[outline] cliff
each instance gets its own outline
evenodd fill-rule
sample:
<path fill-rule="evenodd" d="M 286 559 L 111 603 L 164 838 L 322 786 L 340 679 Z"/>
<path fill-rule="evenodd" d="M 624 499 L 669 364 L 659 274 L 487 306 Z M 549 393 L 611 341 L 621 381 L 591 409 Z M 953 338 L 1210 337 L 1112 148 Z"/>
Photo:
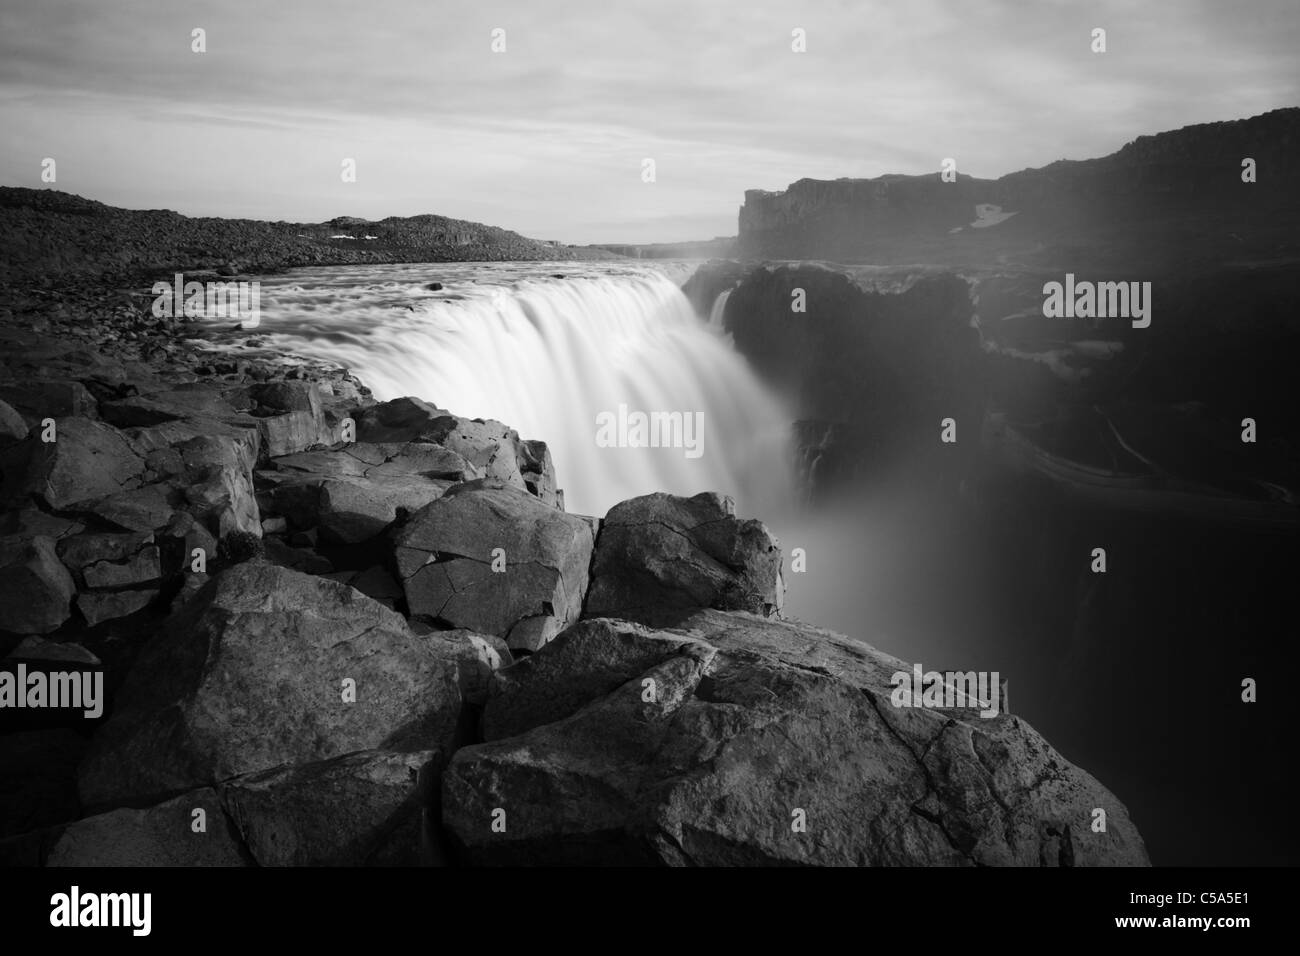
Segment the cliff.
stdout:
<path fill-rule="evenodd" d="M 938 171 L 917 176 L 887 175 L 875 179 L 799 180 L 782 191 L 748 190 L 740 210 L 738 248 L 742 256 L 899 264 L 921 262 L 965 266 L 1007 265 L 1034 268 L 1169 269 L 1200 261 L 1222 261 L 1226 247 L 1233 258 L 1275 258 L 1300 254 L 1300 186 L 1290 174 L 1300 160 L 1300 108 L 1288 108 L 1237 121 L 1205 124 L 1138 138 L 1110 156 L 1084 161 L 1062 161 L 989 180 L 959 174 L 955 182 L 943 182 Z M 1257 182 L 1242 182 L 1242 160 L 1255 159 Z"/>

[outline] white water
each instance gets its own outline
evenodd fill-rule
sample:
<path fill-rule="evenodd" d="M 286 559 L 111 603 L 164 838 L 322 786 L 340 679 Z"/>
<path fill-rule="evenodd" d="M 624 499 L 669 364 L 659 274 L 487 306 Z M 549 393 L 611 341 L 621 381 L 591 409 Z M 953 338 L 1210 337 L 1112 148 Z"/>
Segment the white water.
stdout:
<path fill-rule="evenodd" d="M 621 500 L 658 490 L 686 495 L 708 490 L 733 495 L 742 516 L 759 517 L 785 507 L 791 499 L 786 442 L 792 415 L 761 385 L 717 323 L 698 318 L 678 287 L 695 266 L 681 263 L 641 265 L 574 263 L 452 264 L 302 269 L 262 280 L 262 322 L 255 334 L 276 350 L 335 361 L 351 369 L 381 400 L 417 395 L 461 416 L 496 419 L 549 445 L 569 511 L 600 515 Z M 617 413 L 621 404 L 631 411 L 701 413 L 700 457 L 688 459 L 683 448 L 603 448 L 596 442 L 598 413 Z M 443 283 L 441 291 L 427 290 L 430 282 Z"/>

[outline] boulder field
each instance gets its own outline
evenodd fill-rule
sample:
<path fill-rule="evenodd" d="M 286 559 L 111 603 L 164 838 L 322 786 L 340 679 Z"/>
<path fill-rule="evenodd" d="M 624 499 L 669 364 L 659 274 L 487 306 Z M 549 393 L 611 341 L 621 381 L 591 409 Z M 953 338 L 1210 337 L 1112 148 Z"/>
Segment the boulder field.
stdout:
<path fill-rule="evenodd" d="M 498 422 L 468 419 L 416 397 L 378 403 L 345 371 L 173 347 L 166 329 L 97 338 L 59 310 L 29 297 L 3 311 L 5 358 L 0 377 L 0 672 L 94 671 L 107 695 L 102 717 L 69 710 L 0 710 L 0 861 L 12 865 L 1148 865 L 1143 841 L 1121 802 L 1013 714 L 981 719 L 973 709 L 902 709 L 891 702 L 891 675 L 911 666 L 856 639 L 784 617 L 781 546 L 760 521 L 740 517 L 725 494 L 643 495 L 599 517 L 568 514 L 547 448 Z"/>

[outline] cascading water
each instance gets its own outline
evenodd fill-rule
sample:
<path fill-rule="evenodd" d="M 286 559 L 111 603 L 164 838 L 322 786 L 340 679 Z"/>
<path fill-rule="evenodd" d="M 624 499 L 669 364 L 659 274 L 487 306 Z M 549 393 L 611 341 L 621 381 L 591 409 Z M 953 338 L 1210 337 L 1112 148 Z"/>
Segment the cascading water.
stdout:
<path fill-rule="evenodd" d="M 382 400 L 415 395 L 462 416 L 496 419 L 549 445 L 569 511 L 601 515 L 620 500 L 655 491 L 688 495 L 707 490 L 733 495 L 743 516 L 760 516 L 789 504 L 791 492 L 785 445 L 792 416 L 759 382 L 719 326 L 698 317 L 673 278 L 685 279 L 691 266 L 638 267 L 582 263 L 391 266 L 301 270 L 262 281 L 262 323 L 257 332 L 268 347 L 345 364 Z M 620 405 L 627 414 L 680 413 L 700 423 L 698 457 L 681 447 L 603 447 L 597 442 L 599 414 L 620 415 Z"/>

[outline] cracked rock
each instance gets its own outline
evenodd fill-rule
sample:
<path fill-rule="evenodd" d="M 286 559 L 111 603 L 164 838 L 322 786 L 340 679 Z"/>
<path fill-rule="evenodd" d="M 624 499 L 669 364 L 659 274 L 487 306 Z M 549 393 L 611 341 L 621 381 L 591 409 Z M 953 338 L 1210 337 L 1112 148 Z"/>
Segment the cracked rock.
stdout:
<path fill-rule="evenodd" d="M 781 573 L 782 559 L 779 543 L 761 522 L 736 518 L 731 498 L 705 492 L 689 498 L 657 493 L 625 501 L 612 508 L 602 523 L 596 546 L 591 588 L 585 613 L 589 616 L 615 616 L 639 620 L 649 611 L 667 607 L 742 610 L 768 617 L 778 614 L 784 602 L 784 584 Z"/>
<path fill-rule="evenodd" d="M 422 836 L 426 839 L 428 793 L 420 793 L 420 775 L 434 765 L 436 752 L 362 751 L 319 762 L 280 768 L 234 779 L 219 788 L 223 803 L 254 860 L 261 866 L 415 866 L 421 862 Z"/>
<path fill-rule="evenodd" d="M 291 763 L 317 761 L 359 750 L 451 749 L 461 712 L 457 665 L 411 631 L 401 616 L 345 585 L 251 559 L 215 576 L 144 648 L 120 690 L 112 716 L 96 734 L 78 777 L 83 802 L 90 807 L 148 799 Z"/>
<path fill-rule="evenodd" d="M 452 628 L 463 628 L 503 637 L 511 648 L 534 651 L 580 615 L 593 545 L 590 523 L 548 506 L 524 490 L 490 479 L 459 484 L 411 517 L 394 539 L 394 556 L 410 613 Z"/>
<path fill-rule="evenodd" d="M 982 719 L 969 710 L 894 709 L 889 676 L 909 665 L 855 640 L 807 625 L 736 612 L 662 610 L 664 631 L 616 620 L 585 620 L 527 659 L 496 674 L 484 719 L 485 742 L 458 750 L 443 777 L 443 821 L 471 864 L 844 865 L 1149 865 L 1144 845 L 1124 806 L 1091 776 L 1068 763 L 1017 716 Z M 1094 806 L 1107 809 L 1106 833 L 1090 828 Z M 506 830 L 492 832 L 493 808 L 507 809 Z"/>
<path fill-rule="evenodd" d="M 47 443 L 35 435 L 5 450 L 5 474 L 6 498 L 18 493 L 35 493 L 52 509 L 65 510 L 139 486 L 144 463 L 133 451 L 124 436 L 111 426 L 83 418 L 62 418 L 55 421 L 55 440 Z"/>

